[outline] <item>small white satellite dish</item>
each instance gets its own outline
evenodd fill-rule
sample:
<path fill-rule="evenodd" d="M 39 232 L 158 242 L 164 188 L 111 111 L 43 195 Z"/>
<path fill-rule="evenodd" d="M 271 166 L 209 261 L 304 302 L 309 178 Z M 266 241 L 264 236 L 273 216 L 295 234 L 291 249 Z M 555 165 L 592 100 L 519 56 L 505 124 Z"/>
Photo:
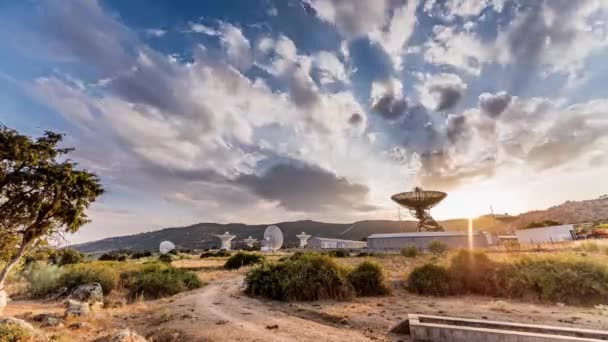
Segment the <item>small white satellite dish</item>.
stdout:
<path fill-rule="evenodd" d="M 172 242 L 168 241 L 162 241 L 159 247 L 160 254 L 166 254 L 175 249 L 175 245 Z"/>
<path fill-rule="evenodd" d="M 282 232 L 279 227 L 273 225 L 268 227 L 267 227 L 264 233 L 264 244 L 262 250 L 267 251 L 276 251 L 280 249 L 284 241 Z"/>

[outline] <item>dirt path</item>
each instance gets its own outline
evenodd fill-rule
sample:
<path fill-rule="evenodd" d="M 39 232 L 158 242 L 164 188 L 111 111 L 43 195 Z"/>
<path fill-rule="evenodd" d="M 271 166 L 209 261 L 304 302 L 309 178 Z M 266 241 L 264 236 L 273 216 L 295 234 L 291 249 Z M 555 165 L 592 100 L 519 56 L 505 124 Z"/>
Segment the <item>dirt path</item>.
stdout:
<path fill-rule="evenodd" d="M 178 317 L 187 317 L 178 321 L 172 320 L 166 324 L 172 328 L 182 329 L 189 335 L 195 338 L 214 340 L 239 341 L 337 341 L 343 340 L 354 341 L 370 341 L 370 339 L 359 332 L 351 330 L 345 327 L 335 327 L 289 315 L 284 312 L 276 310 L 256 299 L 243 296 L 241 287 L 244 276 L 240 275 L 211 283 L 204 288 L 176 299 L 168 308 Z"/>

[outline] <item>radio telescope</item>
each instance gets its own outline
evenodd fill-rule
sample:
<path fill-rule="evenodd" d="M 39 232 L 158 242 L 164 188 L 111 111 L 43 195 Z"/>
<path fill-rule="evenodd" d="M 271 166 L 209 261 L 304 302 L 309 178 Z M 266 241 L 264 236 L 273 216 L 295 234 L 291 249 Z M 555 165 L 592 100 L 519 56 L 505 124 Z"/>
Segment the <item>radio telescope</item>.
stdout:
<path fill-rule="evenodd" d="M 312 236 L 303 232 L 295 236 L 300 240 L 300 248 L 305 248 L 307 244 L 308 239 Z"/>
<path fill-rule="evenodd" d="M 258 240 L 254 238 L 253 239 L 250 235 L 247 239 L 244 239 L 244 241 L 248 247 L 253 247 L 253 244 Z"/>
<path fill-rule="evenodd" d="M 175 245 L 172 242 L 168 241 L 162 241 L 159 246 L 159 250 L 161 254 L 166 254 L 175 249 Z"/>
<path fill-rule="evenodd" d="M 270 225 L 272 226 L 267 227 L 264 233 L 264 239 L 262 243 L 262 251 L 272 252 L 276 251 L 280 249 L 283 243 L 283 235 L 279 227 L 274 225 Z"/>
<path fill-rule="evenodd" d="M 396 194 L 391 197 L 393 201 L 406 208 L 410 211 L 411 215 L 418 219 L 419 221 L 417 229 L 419 232 L 424 231 L 444 231 L 443 227 L 434 220 L 430 214 L 430 209 L 442 201 L 447 195 L 446 193 L 438 191 L 427 191 L 423 190 L 419 187 L 415 187 L 413 191 Z"/>
<path fill-rule="evenodd" d="M 225 232 L 225 233 L 220 235 L 218 234 L 215 235 L 221 240 L 221 245 L 220 249 L 231 250 L 231 241 L 236 237 L 235 235 L 231 235 L 229 232 Z"/>

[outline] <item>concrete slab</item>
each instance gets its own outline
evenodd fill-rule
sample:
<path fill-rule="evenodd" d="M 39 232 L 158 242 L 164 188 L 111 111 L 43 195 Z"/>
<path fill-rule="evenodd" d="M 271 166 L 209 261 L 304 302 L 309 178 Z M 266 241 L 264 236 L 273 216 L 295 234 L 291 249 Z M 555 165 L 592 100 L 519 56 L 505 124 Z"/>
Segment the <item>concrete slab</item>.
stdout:
<path fill-rule="evenodd" d="M 572 341 L 608 341 L 608 331 L 603 331 L 551 326 L 469 319 L 428 315 L 408 314 L 410 334 L 413 341 L 445 342 L 542 342 L 557 341 L 561 342 Z"/>

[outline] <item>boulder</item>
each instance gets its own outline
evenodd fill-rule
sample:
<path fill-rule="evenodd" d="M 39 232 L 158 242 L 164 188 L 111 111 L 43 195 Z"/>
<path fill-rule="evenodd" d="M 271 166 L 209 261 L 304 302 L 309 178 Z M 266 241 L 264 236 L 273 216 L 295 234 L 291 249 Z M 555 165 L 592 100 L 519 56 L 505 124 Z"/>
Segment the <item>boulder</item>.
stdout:
<path fill-rule="evenodd" d="M 0 332 L 2 335 L 0 337 L 4 337 L 8 336 L 8 341 L 37 341 L 35 342 L 43 341 L 47 341 L 45 335 L 38 331 L 30 324 L 23 320 L 11 317 L 0 317 Z"/>
<path fill-rule="evenodd" d="M 123 329 L 118 331 L 110 336 L 109 342 L 148 342 L 145 338 L 129 329 Z"/>
<path fill-rule="evenodd" d="M 77 287 L 72 291 L 68 298 L 74 300 L 81 302 L 85 302 L 90 304 L 98 302 L 103 302 L 103 291 L 101 285 L 98 283 L 87 283 L 89 284 L 84 284 Z"/>
<path fill-rule="evenodd" d="M 64 313 L 64 319 L 68 319 L 75 318 L 84 317 L 88 316 L 91 312 L 90 308 L 88 303 L 75 302 L 75 303 L 67 308 Z"/>
<path fill-rule="evenodd" d="M 40 326 L 45 327 L 62 327 L 63 323 L 62 318 L 55 314 L 43 313 L 41 313 L 36 315 L 32 317 L 32 320 L 40 323 Z"/>

